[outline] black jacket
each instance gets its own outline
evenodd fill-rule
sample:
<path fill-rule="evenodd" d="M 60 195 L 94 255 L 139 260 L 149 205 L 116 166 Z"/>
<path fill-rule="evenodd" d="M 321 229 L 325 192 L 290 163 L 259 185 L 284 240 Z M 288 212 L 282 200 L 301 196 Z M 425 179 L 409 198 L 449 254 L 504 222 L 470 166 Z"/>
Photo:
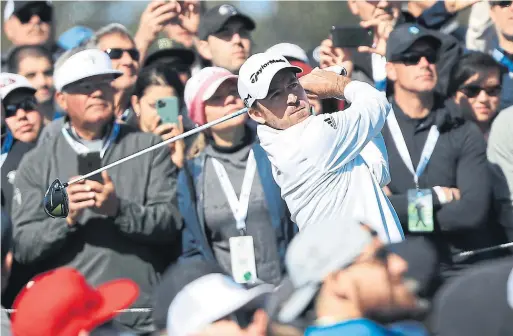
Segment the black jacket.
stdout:
<path fill-rule="evenodd" d="M 440 135 L 426 169 L 419 179 L 419 188 L 431 188 L 435 186 L 459 188 L 462 199 L 441 205 L 433 189 L 432 189 L 435 232 L 424 234 L 437 247 L 443 269 L 453 265 L 457 260 L 461 263 L 472 263 L 474 259 L 459 260 L 452 255 L 458 252 L 489 246 L 492 239 L 487 237 L 487 220 L 490 203 L 491 187 L 489 179 L 486 155 L 486 145 L 483 136 L 475 124 L 466 121 L 454 111 L 457 107 L 450 101 L 444 102 L 440 99 L 428 116 L 422 120 L 409 118 L 393 101 L 393 109 L 402 132 L 415 169 L 419 161 L 430 127 L 435 123 L 438 127 Z M 387 126 L 382 131 L 387 148 L 392 182 L 388 186 L 393 194 L 390 199 L 398 215 L 406 235 L 408 235 L 407 190 L 415 188 L 413 177 L 401 158 Z"/>

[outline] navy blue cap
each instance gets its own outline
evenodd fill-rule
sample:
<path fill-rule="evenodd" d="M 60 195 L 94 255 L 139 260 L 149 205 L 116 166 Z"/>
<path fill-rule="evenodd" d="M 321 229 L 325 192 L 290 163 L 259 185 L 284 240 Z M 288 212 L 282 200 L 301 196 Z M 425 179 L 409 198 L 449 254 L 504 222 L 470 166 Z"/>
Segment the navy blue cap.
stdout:
<path fill-rule="evenodd" d="M 443 42 L 431 31 L 421 26 L 415 24 L 411 24 L 402 24 L 398 26 L 391 32 L 387 41 L 386 52 L 386 58 L 388 62 L 399 61 L 404 53 L 416 42 L 420 40 L 427 40 L 437 51 Z"/>

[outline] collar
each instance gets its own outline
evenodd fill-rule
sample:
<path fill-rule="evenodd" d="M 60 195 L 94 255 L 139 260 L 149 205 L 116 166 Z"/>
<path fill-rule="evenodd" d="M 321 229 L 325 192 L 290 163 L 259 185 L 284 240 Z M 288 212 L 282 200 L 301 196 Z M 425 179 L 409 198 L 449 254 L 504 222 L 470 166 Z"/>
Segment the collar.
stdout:
<path fill-rule="evenodd" d="M 243 148 L 252 144 L 254 140 L 254 136 L 252 131 L 246 126 L 244 126 L 245 128 L 245 132 L 243 138 L 241 142 L 233 146 L 228 147 L 224 147 L 216 145 L 214 141 L 210 136 L 208 137 L 209 143 L 209 144 L 213 149 L 214 150 L 221 153 L 234 153 L 242 149 Z"/>

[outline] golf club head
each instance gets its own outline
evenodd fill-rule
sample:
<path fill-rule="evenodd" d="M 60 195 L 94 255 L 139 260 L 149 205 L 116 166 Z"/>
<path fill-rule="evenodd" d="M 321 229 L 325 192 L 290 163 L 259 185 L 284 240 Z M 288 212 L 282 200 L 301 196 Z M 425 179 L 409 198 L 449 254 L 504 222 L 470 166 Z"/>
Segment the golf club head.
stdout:
<path fill-rule="evenodd" d="M 68 196 L 65 187 L 58 178 L 50 186 L 47 191 L 44 198 L 44 209 L 47 215 L 53 218 L 67 218 L 69 211 L 69 205 Z"/>

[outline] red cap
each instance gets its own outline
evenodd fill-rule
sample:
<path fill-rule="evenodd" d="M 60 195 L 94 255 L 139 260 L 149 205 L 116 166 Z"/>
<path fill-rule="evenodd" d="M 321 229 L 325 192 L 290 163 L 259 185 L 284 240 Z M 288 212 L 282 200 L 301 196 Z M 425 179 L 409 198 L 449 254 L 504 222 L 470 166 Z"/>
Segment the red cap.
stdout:
<path fill-rule="evenodd" d="M 139 294 L 139 289 L 136 283 L 128 279 L 122 279 L 110 281 L 99 286 L 95 289 L 88 284 L 84 276 L 73 268 L 63 267 L 39 275 L 33 278 L 17 296 L 13 306 L 16 312 L 12 314 L 12 331 L 15 336 L 49 335 L 58 336 L 76 336 L 82 330 L 90 331 L 115 317 L 118 310 L 128 308 L 137 298 Z"/>
<path fill-rule="evenodd" d="M 297 74 L 297 78 L 300 78 L 305 75 L 311 72 L 313 69 L 310 65 L 301 61 L 291 61 L 290 64 L 294 66 L 296 66 L 302 69 L 302 72 Z"/>

